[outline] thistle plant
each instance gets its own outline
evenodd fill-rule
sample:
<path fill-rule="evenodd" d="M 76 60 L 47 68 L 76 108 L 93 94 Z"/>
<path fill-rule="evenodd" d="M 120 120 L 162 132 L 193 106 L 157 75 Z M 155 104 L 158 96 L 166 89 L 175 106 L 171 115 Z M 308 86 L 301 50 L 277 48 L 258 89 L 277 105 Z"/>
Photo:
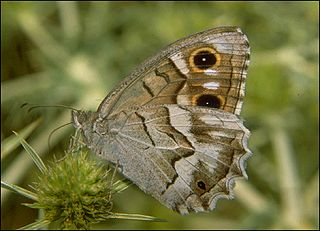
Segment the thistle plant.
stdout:
<path fill-rule="evenodd" d="M 66 152 L 64 158 L 55 161 L 48 165 L 45 165 L 39 156 L 31 146 L 21 137 L 15 133 L 26 151 L 32 158 L 34 162 L 40 171 L 37 181 L 32 186 L 34 192 L 28 190 L 12 184 L 1 182 L 1 186 L 36 201 L 33 203 L 24 203 L 25 206 L 43 211 L 43 216 L 37 221 L 19 229 L 38 229 L 53 223 L 58 223 L 60 229 L 89 229 L 92 224 L 107 220 L 112 218 L 119 219 L 126 219 L 148 221 L 163 221 L 154 217 L 136 214 L 132 214 L 116 213 L 112 211 L 113 205 L 113 195 L 121 192 L 127 188 L 130 184 L 127 180 L 119 180 L 115 181 L 115 171 L 108 167 L 96 158 L 90 155 L 88 150 L 73 139 L 70 148 Z"/>

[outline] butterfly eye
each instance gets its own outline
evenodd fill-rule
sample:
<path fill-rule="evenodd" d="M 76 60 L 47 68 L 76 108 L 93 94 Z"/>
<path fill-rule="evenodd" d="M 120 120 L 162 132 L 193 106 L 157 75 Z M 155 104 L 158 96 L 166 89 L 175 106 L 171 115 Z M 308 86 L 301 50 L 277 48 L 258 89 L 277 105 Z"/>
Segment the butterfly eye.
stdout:
<path fill-rule="evenodd" d="M 206 190 L 206 186 L 204 182 L 203 181 L 199 181 L 198 180 L 197 185 L 200 189 Z"/>
<path fill-rule="evenodd" d="M 215 64 L 217 60 L 215 56 L 215 54 L 211 53 L 208 51 L 200 51 L 193 57 L 193 61 L 196 67 L 203 70 L 207 69 Z"/>
<path fill-rule="evenodd" d="M 191 68 L 194 72 L 203 72 L 208 69 L 211 68 L 218 66 L 220 61 L 220 55 L 213 48 L 209 47 L 203 47 L 198 49 L 197 49 L 192 52 L 189 58 L 189 64 Z"/>
<path fill-rule="evenodd" d="M 196 103 L 197 106 L 204 106 L 214 108 L 220 108 L 222 104 L 222 103 L 221 99 L 217 96 L 208 94 L 204 94 L 197 98 L 195 103 Z"/>

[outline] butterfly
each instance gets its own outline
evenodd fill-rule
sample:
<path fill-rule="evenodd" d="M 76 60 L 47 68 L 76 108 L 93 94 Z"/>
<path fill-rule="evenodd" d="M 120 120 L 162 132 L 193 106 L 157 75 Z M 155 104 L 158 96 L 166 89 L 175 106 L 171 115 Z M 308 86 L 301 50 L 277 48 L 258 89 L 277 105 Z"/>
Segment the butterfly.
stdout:
<path fill-rule="evenodd" d="M 119 86 L 110 92 L 101 103 L 96 112 L 72 110 L 72 118 L 75 128 L 81 131 L 86 145 L 91 151 L 119 167 L 120 172 L 146 193 L 151 195 L 167 207 L 182 214 L 213 210 L 219 198 L 231 198 L 235 177 L 246 177 L 246 161 L 251 154 L 247 144 L 250 133 L 239 117 L 245 93 L 245 86 L 250 54 L 250 46 L 246 35 L 237 27 L 226 26 L 211 29 L 188 36 L 169 45 L 152 57 L 147 59 L 122 81 Z"/>

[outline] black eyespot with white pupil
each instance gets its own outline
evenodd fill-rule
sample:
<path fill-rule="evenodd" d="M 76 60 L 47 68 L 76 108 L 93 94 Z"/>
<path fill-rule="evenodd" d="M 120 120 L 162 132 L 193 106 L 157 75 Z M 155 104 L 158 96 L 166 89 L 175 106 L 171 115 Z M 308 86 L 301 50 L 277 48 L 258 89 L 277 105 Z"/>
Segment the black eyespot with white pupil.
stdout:
<path fill-rule="evenodd" d="M 197 98 L 196 103 L 197 106 L 204 106 L 214 108 L 220 108 L 221 106 L 221 101 L 218 96 L 208 94 L 204 94 Z"/>
<path fill-rule="evenodd" d="M 202 181 L 198 181 L 197 184 L 198 187 L 203 190 L 206 190 L 206 186 L 204 182 Z"/>
<path fill-rule="evenodd" d="M 207 69 L 213 66 L 217 61 L 215 54 L 209 51 L 199 51 L 195 56 L 194 54 L 193 61 L 194 63 L 197 68 L 203 70 Z"/>

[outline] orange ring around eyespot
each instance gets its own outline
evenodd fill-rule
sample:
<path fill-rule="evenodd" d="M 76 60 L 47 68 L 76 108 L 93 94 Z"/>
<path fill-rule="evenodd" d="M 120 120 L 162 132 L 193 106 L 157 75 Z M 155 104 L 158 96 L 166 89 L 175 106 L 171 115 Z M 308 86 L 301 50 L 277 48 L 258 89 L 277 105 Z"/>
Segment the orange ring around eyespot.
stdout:
<path fill-rule="evenodd" d="M 189 64 L 193 72 L 203 73 L 206 70 L 200 69 L 195 65 L 194 61 L 194 57 L 195 57 L 197 53 L 205 51 L 215 55 L 216 60 L 215 64 L 208 68 L 213 68 L 219 66 L 220 64 L 221 59 L 221 55 L 214 49 L 211 47 L 202 47 L 200 48 L 196 49 L 193 51 L 191 53 L 189 57 Z"/>

